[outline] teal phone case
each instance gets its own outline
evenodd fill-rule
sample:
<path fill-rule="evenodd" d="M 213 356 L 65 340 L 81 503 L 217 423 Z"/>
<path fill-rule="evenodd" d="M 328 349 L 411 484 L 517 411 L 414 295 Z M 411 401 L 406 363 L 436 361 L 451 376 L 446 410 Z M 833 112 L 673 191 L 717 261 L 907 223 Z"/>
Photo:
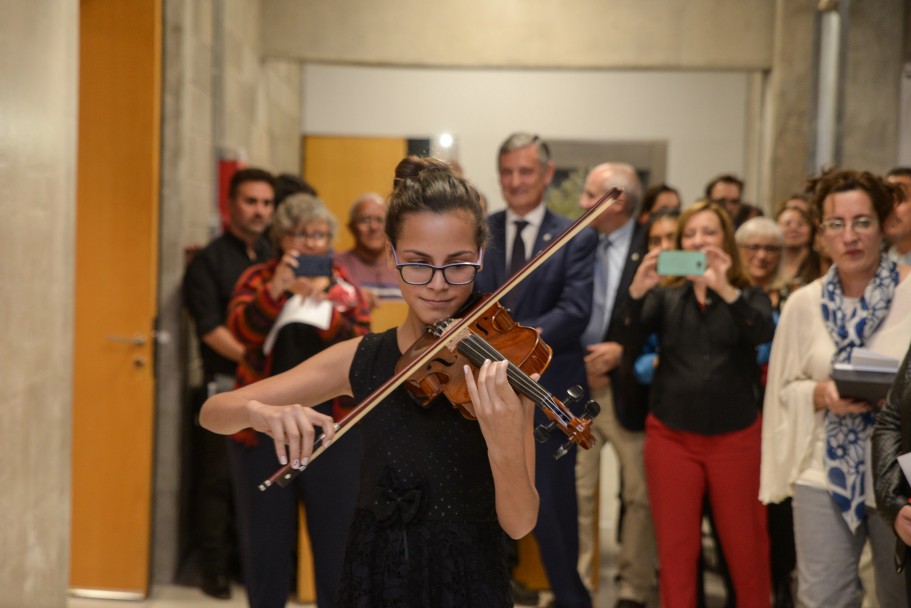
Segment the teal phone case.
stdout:
<path fill-rule="evenodd" d="M 706 256 L 704 252 L 698 251 L 662 251 L 658 257 L 657 271 L 659 275 L 672 276 L 698 276 L 704 274 L 706 267 Z"/>

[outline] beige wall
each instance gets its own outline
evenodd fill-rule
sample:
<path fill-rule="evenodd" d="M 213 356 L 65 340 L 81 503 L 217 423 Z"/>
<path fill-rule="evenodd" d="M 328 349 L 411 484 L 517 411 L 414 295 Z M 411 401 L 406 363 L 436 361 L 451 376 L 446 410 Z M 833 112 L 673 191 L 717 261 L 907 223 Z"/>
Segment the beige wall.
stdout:
<path fill-rule="evenodd" d="M 745 173 L 745 136 L 749 129 L 748 101 L 753 91 L 746 73 L 615 70 L 491 70 L 304 65 L 303 127 L 307 135 L 435 138 L 446 131 L 456 138 L 457 158 L 468 176 L 486 196 L 492 210 L 503 207 L 496 167 L 496 152 L 505 137 L 513 131 L 533 131 L 546 139 L 590 142 L 635 143 L 662 142 L 669 149 L 664 179 L 679 189 L 687 203 L 700 197 L 705 183 L 720 172 Z M 748 180 L 748 194 L 753 201 L 755 179 Z M 624 158 L 602 158 L 598 162 L 628 160 Z M 556 157 L 558 165 L 567 159 Z"/>
<path fill-rule="evenodd" d="M 69 556 L 71 384 L 72 380 L 74 247 L 78 26 L 76 0 L 0 0 L 0 84 L 0 168 L 0 189 L 4 193 L 3 219 L 0 223 L 0 281 L 5 286 L 0 301 L 0 383 L 2 387 L 0 435 L 0 582 L 0 608 L 62 606 L 66 596 Z"/>
<path fill-rule="evenodd" d="M 454 2 L 359 0 L 263 0 L 263 20 L 266 54 L 308 61 L 365 64 L 418 65 L 477 67 L 557 67 L 729 69 L 768 69 L 771 65 L 774 3 L 764 0 L 536 0 L 462 0 Z"/>

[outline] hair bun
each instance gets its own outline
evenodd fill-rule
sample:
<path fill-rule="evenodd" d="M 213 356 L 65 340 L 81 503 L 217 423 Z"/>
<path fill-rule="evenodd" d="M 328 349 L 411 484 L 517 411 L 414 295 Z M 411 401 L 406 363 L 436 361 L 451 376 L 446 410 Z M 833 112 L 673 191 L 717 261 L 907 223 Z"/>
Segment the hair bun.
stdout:
<path fill-rule="evenodd" d="M 416 156 L 408 156 L 401 161 L 396 168 L 393 184 L 393 189 L 397 188 L 407 180 L 418 178 L 421 174 L 428 173 L 443 173 L 453 174 L 448 164 L 436 159 Z"/>

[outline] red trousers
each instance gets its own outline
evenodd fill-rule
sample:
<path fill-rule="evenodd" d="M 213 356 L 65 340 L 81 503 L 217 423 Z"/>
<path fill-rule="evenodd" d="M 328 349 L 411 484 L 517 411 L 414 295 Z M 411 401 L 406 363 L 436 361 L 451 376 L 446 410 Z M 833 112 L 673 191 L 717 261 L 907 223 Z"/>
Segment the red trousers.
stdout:
<path fill-rule="evenodd" d="M 738 608 L 770 607 L 769 551 L 765 507 L 758 501 L 761 429 L 760 419 L 746 429 L 719 435 L 707 436 L 670 429 L 652 415 L 647 418 L 644 459 L 658 552 L 661 601 L 664 608 L 692 608 L 696 606 L 697 564 L 701 546 L 701 525 L 704 496 L 709 498 L 716 527 L 734 586 Z"/>

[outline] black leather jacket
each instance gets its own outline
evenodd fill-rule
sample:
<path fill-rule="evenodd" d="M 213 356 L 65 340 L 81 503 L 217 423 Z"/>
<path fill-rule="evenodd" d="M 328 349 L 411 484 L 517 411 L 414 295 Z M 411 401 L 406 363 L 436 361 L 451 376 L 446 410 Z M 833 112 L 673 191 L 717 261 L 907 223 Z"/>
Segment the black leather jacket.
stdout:
<path fill-rule="evenodd" d="M 911 451 L 911 351 L 906 355 L 887 398 L 884 406 L 878 415 L 872 438 L 872 470 L 877 508 L 891 529 L 899 510 L 909 504 L 908 500 L 911 495 L 911 489 L 897 461 L 898 456 Z M 908 548 L 900 539 L 896 538 L 895 562 L 897 571 L 901 572 L 906 563 Z"/>

